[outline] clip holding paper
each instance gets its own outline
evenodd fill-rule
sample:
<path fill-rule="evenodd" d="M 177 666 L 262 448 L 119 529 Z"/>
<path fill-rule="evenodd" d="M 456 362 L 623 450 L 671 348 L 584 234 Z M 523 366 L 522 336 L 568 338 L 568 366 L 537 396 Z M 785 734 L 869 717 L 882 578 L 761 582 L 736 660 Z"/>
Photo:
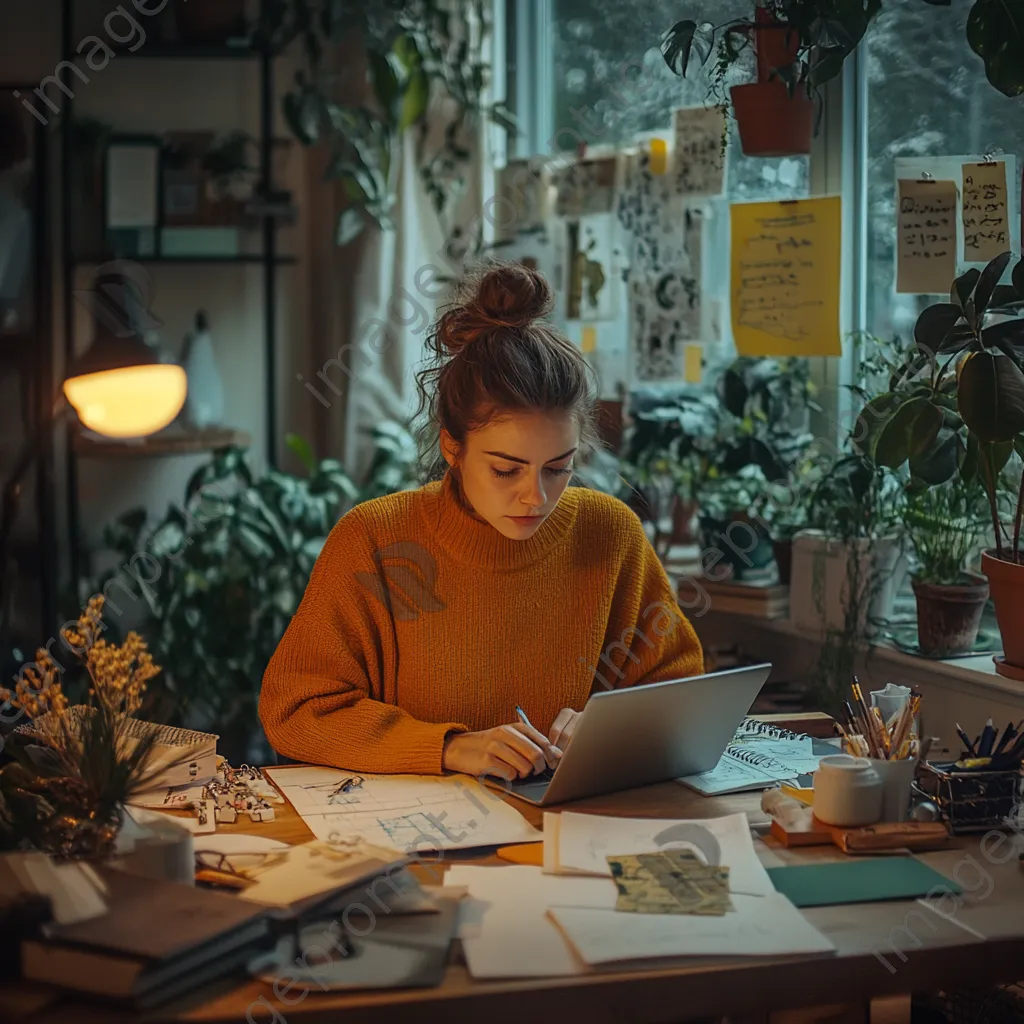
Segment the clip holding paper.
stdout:
<path fill-rule="evenodd" d="M 995 166 L 997 163 L 994 152 L 986 151 L 979 166 Z"/>
<path fill-rule="evenodd" d="M 923 184 L 936 184 L 936 180 L 930 172 L 923 170 L 919 179 L 918 178 L 918 183 Z"/>

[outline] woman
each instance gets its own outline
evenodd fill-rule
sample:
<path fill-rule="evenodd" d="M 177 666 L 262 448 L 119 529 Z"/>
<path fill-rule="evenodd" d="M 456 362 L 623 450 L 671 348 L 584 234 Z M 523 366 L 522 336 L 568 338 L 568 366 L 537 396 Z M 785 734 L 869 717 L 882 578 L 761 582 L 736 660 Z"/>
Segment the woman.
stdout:
<path fill-rule="evenodd" d="M 521 778 L 556 763 L 591 692 L 697 674 L 704 668 L 701 647 L 635 514 L 616 498 L 580 487 L 567 488 L 582 445 L 594 442 L 595 387 L 581 351 L 541 319 L 551 308 L 551 295 L 542 275 L 518 265 L 499 265 L 486 270 L 468 299 L 449 308 L 439 319 L 428 344 L 436 360 L 416 377 L 440 481 L 357 505 L 338 522 L 327 539 L 298 609 L 267 668 L 260 699 L 260 717 L 272 746 L 288 757 L 357 771 L 436 774 L 446 771 Z M 519 705 L 533 726 L 517 719 Z"/>

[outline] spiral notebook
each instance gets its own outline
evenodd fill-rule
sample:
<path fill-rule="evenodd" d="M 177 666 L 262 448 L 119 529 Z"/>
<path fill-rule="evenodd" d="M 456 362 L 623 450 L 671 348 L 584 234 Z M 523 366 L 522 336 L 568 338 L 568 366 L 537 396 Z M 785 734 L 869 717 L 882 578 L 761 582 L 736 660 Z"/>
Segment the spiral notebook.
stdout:
<path fill-rule="evenodd" d="M 767 788 L 776 782 L 791 780 L 815 770 L 821 757 L 837 751 L 831 744 L 748 717 L 738 728 L 715 768 L 709 771 L 681 778 L 677 781 L 707 796 L 719 795 Z"/>

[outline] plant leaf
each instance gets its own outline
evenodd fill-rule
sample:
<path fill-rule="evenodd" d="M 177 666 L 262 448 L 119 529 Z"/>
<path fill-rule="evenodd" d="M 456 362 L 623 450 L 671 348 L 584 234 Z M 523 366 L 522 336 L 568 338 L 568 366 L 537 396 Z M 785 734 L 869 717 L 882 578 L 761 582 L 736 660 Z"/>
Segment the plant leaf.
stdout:
<path fill-rule="evenodd" d="M 968 428 L 982 442 L 997 442 L 1011 440 L 1024 431 L 1024 374 L 1016 363 L 1004 356 L 984 351 L 970 353 L 960 371 L 958 383 L 958 405 L 960 414 Z"/>
<path fill-rule="evenodd" d="M 874 461 L 878 465 L 896 470 L 903 465 L 914 451 L 915 425 L 919 417 L 927 415 L 935 419 L 929 409 L 938 414 L 938 422 L 941 427 L 941 413 L 923 397 L 915 397 L 904 402 L 899 406 L 880 432 L 875 447 Z"/>
<path fill-rule="evenodd" d="M 927 307 L 920 315 L 914 327 L 914 337 L 919 348 L 931 354 L 937 353 L 946 337 L 963 316 L 963 311 L 959 305 L 952 303 L 940 303 Z"/>
<path fill-rule="evenodd" d="M 989 307 L 991 301 L 996 288 L 1005 271 L 1011 257 L 1011 253 L 1007 251 L 992 259 L 981 273 L 973 294 L 975 316 L 980 324 L 983 315 Z"/>
<path fill-rule="evenodd" d="M 1012 273 L 1012 282 L 1019 296 L 1024 299 L 1024 258 L 1021 258 L 1016 265 Z"/>
<path fill-rule="evenodd" d="M 963 444 L 956 431 L 944 427 L 938 433 L 932 446 L 926 452 L 910 455 L 909 468 L 912 477 L 932 486 L 943 484 L 950 480 L 957 471 L 958 463 Z"/>
<path fill-rule="evenodd" d="M 983 60 L 989 82 L 1005 96 L 1014 97 L 1024 94 L 1024 8 L 1011 0 L 976 0 L 967 19 L 967 38 L 971 47 Z"/>
<path fill-rule="evenodd" d="M 981 272 L 975 268 L 971 268 L 955 280 L 951 288 L 951 301 L 960 305 L 966 313 L 969 301 L 980 276 Z"/>
<path fill-rule="evenodd" d="M 714 28 L 708 23 L 699 24 L 692 20 L 684 20 L 676 23 L 665 33 L 661 45 L 661 51 L 668 67 L 676 74 L 682 77 L 686 75 L 691 56 L 696 56 L 701 66 L 705 64 L 713 48 L 714 36 Z"/>

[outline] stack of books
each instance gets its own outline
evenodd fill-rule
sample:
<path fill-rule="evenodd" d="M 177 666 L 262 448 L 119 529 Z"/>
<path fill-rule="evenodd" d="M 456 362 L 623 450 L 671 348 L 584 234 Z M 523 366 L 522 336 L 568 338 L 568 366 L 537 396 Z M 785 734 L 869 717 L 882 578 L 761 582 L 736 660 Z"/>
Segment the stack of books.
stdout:
<path fill-rule="evenodd" d="M 770 580 L 739 582 L 732 581 L 716 582 L 706 579 L 689 577 L 680 579 L 678 587 L 678 597 L 684 607 L 694 607 L 709 602 L 710 611 L 768 619 L 787 618 L 789 613 L 789 587 Z M 701 587 L 707 598 L 697 590 Z"/>

